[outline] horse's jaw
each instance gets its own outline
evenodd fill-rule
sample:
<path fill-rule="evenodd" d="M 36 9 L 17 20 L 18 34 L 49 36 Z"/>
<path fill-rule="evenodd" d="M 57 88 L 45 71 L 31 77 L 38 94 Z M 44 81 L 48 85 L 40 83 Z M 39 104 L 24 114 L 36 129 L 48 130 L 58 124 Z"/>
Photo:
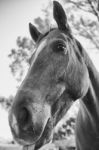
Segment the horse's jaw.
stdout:
<path fill-rule="evenodd" d="M 23 150 L 28 150 L 26 149 L 30 150 L 34 150 L 38 149 L 44 145 L 52 141 L 53 135 L 53 126 L 52 121 L 50 118 L 47 123 L 41 136 L 35 143 L 26 145 L 23 146 Z"/>

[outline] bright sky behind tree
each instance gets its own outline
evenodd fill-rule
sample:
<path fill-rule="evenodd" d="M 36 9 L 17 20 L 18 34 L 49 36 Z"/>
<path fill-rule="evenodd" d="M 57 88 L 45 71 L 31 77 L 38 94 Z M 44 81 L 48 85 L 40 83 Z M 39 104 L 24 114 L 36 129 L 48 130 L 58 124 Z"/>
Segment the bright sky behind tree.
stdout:
<path fill-rule="evenodd" d="M 41 9 L 44 8 L 48 0 L 0 0 L 0 96 L 8 96 L 15 93 L 16 82 L 12 76 L 9 66 L 9 60 L 7 57 L 8 54 L 12 48 L 15 48 L 16 44 L 16 40 L 18 36 L 25 36 L 29 37 L 28 24 L 29 22 L 33 22 L 33 19 L 39 16 L 41 17 L 42 16 Z"/>

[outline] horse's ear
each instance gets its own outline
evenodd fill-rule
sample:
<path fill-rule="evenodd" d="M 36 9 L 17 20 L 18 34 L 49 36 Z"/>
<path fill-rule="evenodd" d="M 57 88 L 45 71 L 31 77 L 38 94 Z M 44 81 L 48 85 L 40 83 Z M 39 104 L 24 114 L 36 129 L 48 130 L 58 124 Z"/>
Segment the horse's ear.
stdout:
<path fill-rule="evenodd" d="M 37 29 L 35 26 L 30 23 L 29 24 L 29 28 L 30 34 L 32 38 L 36 43 L 38 39 L 41 34 Z"/>
<path fill-rule="evenodd" d="M 54 18 L 56 21 L 58 25 L 58 28 L 62 30 L 69 30 L 69 26 L 67 22 L 67 17 L 64 10 L 62 6 L 59 2 L 55 1 L 53 1 L 53 6 L 54 4 L 53 9 L 53 14 Z"/>

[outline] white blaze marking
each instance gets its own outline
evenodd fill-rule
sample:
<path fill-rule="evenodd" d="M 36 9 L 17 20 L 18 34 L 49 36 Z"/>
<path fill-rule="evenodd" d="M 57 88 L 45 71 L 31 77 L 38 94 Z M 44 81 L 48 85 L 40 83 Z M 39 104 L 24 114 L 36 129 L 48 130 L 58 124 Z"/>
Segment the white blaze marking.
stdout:
<path fill-rule="evenodd" d="M 46 44 L 47 40 L 45 38 L 45 40 L 41 42 L 39 46 L 37 47 L 35 55 L 33 62 L 34 63 L 37 58 L 37 57 L 39 54 L 44 48 Z"/>
<path fill-rule="evenodd" d="M 28 73 L 25 79 L 25 81 L 24 79 L 20 86 L 19 90 L 20 92 L 20 88 L 21 89 L 25 90 L 23 88 L 24 82 L 30 77 L 28 75 L 30 71 L 32 66 L 33 66 L 34 63 L 37 58 L 37 57 L 41 51 L 42 51 L 46 44 L 47 40 L 46 39 L 40 43 L 40 45 L 36 48 L 35 49 L 34 54 L 35 52 L 34 56 L 35 54 L 31 67 L 29 69 Z M 30 89 L 29 88 L 29 90 L 30 90 Z"/>

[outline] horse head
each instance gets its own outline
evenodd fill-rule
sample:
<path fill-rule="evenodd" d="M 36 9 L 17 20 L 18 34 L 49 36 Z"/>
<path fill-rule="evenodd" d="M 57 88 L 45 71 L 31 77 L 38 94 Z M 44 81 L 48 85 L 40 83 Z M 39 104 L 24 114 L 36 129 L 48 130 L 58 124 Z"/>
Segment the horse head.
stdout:
<path fill-rule="evenodd" d="M 18 90 L 11 108 L 9 116 L 9 121 L 12 133 L 17 142 L 23 145 L 30 145 L 34 144 L 37 148 L 48 142 L 52 139 L 52 131 L 54 127 L 67 111 L 70 106 L 71 106 L 72 102 L 82 97 L 86 94 L 89 85 L 88 81 L 88 72 L 82 55 L 81 46 L 79 42 L 72 36 L 71 30 L 68 24 L 67 18 L 64 10 L 58 1 L 54 1 L 53 4 L 54 5 L 53 10 L 53 15 L 56 22 L 58 26 L 58 28 L 51 29 L 51 30 L 44 34 L 40 33 L 36 27 L 30 23 L 29 28 L 31 36 L 36 43 L 35 51 L 31 57 L 30 62 L 30 67 L 26 76 Z"/>

